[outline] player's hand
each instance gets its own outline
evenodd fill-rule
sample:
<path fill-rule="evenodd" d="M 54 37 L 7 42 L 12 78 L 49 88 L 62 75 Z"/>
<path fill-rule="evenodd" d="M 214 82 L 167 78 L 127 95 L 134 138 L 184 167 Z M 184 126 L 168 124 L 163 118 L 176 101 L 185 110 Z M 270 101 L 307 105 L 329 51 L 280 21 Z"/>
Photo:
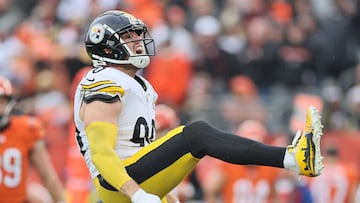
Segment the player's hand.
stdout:
<path fill-rule="evenodd" d="M 144 190 L 140 188 L 131 196 L 131 202 L 134 203 L 161 203 L 161 201 L 159 197 L 155 195 L 145 192 Z"/>

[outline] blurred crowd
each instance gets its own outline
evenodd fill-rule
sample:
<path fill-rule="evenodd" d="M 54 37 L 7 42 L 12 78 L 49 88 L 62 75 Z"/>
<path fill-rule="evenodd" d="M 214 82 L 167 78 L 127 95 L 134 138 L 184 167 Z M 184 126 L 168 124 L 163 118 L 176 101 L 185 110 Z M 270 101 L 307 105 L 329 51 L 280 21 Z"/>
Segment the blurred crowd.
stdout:
<path fill-rule="evenodd" d="M 72 117 L 72 97 L 74 86 L 80 75 L 92 65 L 83 45 L 84 35 L 92 19 L 104 10 L 117 9 L 124 10 L 140 18 L 147 24 L 156 44 L 156 56 L 152 58 L 150 66 L 141 72 L 153 85 L 159 95 L 159 104 L 163 104 L 173 110 L 177 117 L 163 117 L 159 123 L 171 128 L 169 120 L 176 120 L 176 124 L 185 124 L 194 120 L 203 119 L 222 129 L 245 135 L 247 131 L 238 131 L 241 125 L 252 123 L 246 126 L 252 130 L 262 128 L 260 140 L 283 145 L 287 144 L 296 131 L 303 128 L 307 106 L 314 105 L 321 110 L 324 127 L 324 154 L 326 163 L 324 175 L 311 181 L 299 180 L 291 175 L 274 171 L 270 181 L 270 189 L 258 182 L 251 186 L 255 179 L 267 179 L 268 175 L 255 178 L 249 182 L 238 182 L 238 202 L 264 202 L 251 196 L 246 199 L 244 194 L 252 194 L 275 190 L 279 194 L 273 202 L 360 202 L 360 191 L 356 193 L 359 182 L 360 161 L 359 157 L 360 99 L 360 1 L 356 0 L 25 0 L 0 0 L 0 75 L 10 79 L 20 100 L 17 111 L 37 116 L 43 121 L 47 131 L 47 146 L 57 172 L 68 189 L 85 196 L 91 185 L 86 181 L 87 175 L 82 175 L 78 165 L 80 160 L 74 157 L 80 156 L 75 145 Z M 221 192 L 227 184 L 221 177 L 216 184 L 206 179 L 206 172 L 217 174 L 209 177 L 220 177 L 220 171 L 231 167 L 208 160 L 203 168 L 195 171 L 177 192 L 187 201 L 222 200 Z M 324 189 L 324 185 L 331 187 L 330 182 L 336 184 L 335 188 L 350 189 L 336 193 L 342 197 L 335 197 L 331 188 Z M 338 201 L 321 198 L 327 194 L 315 194 L 319 191 L 328 192 L 329 198 L 339 198 Z M 256 177 L 257 172 L 247 172 L 244 168 L 243 177 Z M 251 191 L 243 190 L 244 185 L 258 190 Z M 333 173 L 341 174 L 335 180 L 331 179 Z M 340 201 L 343 196 L 350 199 Z M 72 176 L 83 177 L 76 180 Z M 215 170 L 210 171 L 208 165 Z M 349 164 L 351 169 L 345 169 Z"/>

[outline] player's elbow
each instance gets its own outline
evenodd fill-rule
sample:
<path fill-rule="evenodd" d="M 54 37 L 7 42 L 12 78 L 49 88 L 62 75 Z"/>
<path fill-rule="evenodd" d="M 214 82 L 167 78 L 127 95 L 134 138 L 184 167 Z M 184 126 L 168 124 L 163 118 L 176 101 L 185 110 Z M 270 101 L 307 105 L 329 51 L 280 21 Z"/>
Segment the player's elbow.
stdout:
<path fill-rule="evenodd" d="M 90 147 L 91 157 L 92 161 L 95 165 L 96 166 L 102 163 L 102 160 L 106 159 L 108 157 L 112 157 L 114 154 L 115 153 L 113 149 L 107 146 L 103 146 L 99 145 L 101 146 Z"/>

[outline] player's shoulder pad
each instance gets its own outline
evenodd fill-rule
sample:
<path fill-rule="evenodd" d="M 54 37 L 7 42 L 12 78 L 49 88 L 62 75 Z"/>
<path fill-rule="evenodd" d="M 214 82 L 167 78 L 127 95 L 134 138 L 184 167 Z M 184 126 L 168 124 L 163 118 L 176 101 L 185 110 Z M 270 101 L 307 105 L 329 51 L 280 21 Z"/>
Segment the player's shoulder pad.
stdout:
<path fill-rule="evenodd" d="M 114 69 L 106 68 L 96 68 L 88 72 L 81 82 L 81 87 L 84 94 L 84 100 L 87 104 L 93 101 L 102 101 L 108 103 L 112 103 L 117 101 L 124 96 L 126 88 L 126 77 L 119 71 L 114 71 Z"/>

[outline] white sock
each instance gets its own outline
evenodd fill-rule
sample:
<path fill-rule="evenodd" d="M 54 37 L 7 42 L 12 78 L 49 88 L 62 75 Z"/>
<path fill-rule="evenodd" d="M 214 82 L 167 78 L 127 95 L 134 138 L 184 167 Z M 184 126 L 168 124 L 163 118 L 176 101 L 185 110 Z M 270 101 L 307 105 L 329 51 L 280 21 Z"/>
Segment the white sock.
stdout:
<path fill-rule="evenodd" d="M 295 158 L 295 155 L 290 153 L 287 149 L 285 152 L 285 154 L 283 162 L 284 168 L 299 173 L 299 169 Z"/>
<path fill-rule="evenodd" d="M 295 153 L 290 153 L 289 150 L 286 150 L 283 162 L 284 168 L 290 170 L 294 171 L 298 173 L 299 173 L 299 170 L 295 156 Z M 294 146 L 301 135 L 301 131 L 299 130 L 298 130 L 293 140 L 292 141 L 291 145 Z"/>

